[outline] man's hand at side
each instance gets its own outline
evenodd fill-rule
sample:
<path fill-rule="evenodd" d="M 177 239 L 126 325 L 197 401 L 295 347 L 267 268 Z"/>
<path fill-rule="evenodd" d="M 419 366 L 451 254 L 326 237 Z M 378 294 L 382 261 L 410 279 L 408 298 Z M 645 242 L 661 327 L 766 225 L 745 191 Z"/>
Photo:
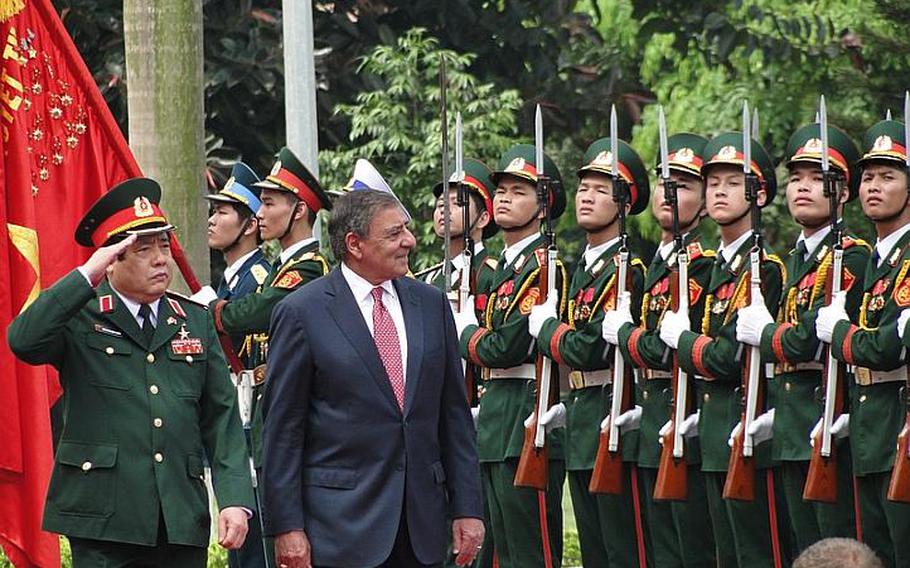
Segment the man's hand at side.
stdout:
<path fill-rule="evenodd" d="M 280 534 L 275 537 L 274 543 L 276 558 L 278 564 L 280 568 L 311 568 L 311 548 L 308 538 L 303 530 L 295 530 L 289 532 Z"/>
<path fill-rule="evenodd" d="M 453 521 L 453 552 L 455 555 L 455 561 L 457 566 L 466 566 L 471 564 L 474 560 L 482 545 L 485 531 L 483 522 L 479 519 L 473 518 L 458 518 Z"/>
<path fill-rule="evenodd" d="M 218 519 L 218 530 L 219 544 L 223 547 L 230 550 L 239 549 L 242 545 L 246 537 L 248 529 L 248 516 L 246 511 L 241 507 L 225 507 L 220 511 Z"/>

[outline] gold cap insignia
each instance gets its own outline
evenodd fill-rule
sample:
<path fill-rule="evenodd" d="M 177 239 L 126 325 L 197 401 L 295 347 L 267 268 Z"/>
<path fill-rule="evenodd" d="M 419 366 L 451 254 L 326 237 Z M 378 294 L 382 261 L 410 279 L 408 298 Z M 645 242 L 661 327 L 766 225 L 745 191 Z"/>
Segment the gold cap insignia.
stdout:
<path fill-rule="evenodd" d="M 524 171 L 524 169 L 526 162 L 522 157 L 516 157 L 511 161 L 505 169 L 506 172 L 519 171 Z"/>
<path fill-rule="evenodd" d="M 600 152 L 592 161 L 590 165 L 606 166 L 604 167 L 612 168 L 612 161 L 613 157 L 612 152 L 613 151 L 608 150 Z"/>
<path fill-rule="evenodd" d="M 143 196 L 138 196 L 134 201 L 134 213 L 136 217 L 141 218 L 151 216 L 154 212 L 152 208 L 151 204 L 147 197 Z"/>
<path fill-rule="evenodd" d="M 680 149 L 673 155 L 672 160 L 677 162 L 684 163 L 690 163 L 694 161 L 694 154 L 693 149 L 686 147 Z"/>
<path fill-rule="evenodd" d="M 460 181 L 464 180 L 464 171 L 460 172 L 461 175 L 459 177 L 459 172 L 453 171 L 449 178 L 449 182 L 452 183 L 456 183 Z"/>
<path fill-rule="evenodd" d="M 737 158 L 737 149 L 732 145 L 728 145 L 721 148 L 716 157 L 721 160 L 729 160 Z"/>
<path fill-rule="evenodd" d="M 887 151 L 891 150 L 893 145 L 892 140 L 888 135 L 882 135 L 877 138 L 874 143 L 873 148 L 874 151 Z"/>
<path fill-rule="evenodd" d="M 223 188 L 223 190 L 228 190 L 233 186 L 235 182 L 235 179 L 232 175 L 226 182 Z"/>
<path fill-rule="evenodd" d="M 274 176 L 278 174 L 280 171 L 282 167 L 280 160 L 277 160 L 274 164 L 270 172 L 270 175 Z"/>
<path fill-rule="evenodd" d="M 804 152 L 814 152 L 821 153 L 822 149 L 822 141 L 818 138 L 811 138 L 805 143 L 804 148 Z"/>

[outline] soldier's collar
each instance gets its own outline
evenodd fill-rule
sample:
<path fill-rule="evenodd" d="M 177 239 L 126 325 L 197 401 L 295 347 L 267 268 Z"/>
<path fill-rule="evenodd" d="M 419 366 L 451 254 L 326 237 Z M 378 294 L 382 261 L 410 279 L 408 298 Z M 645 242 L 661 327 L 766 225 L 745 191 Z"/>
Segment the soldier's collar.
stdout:
<path fill-rule="evenodd" d="M 317 242 L 314 237 L 309 237 L 295 243 L 283 250 L 279 255 L 280 265 L 284 265 L 298 252 L 307 246 Z"/>
<path fill-rule="evenodd" d="M 619 245 L 619 238 L 618 236 L 610 240 L 595 246 L 587 246 L 583 254 L 585 270 L 589 272 L 594 272 L 598 264 L 611 249 Z"/>
<path fill-rule="evenodd" d="M 875 245 L 873 253 L 877 253 L 879 258 L 888 262 L 892 267 L 895 266 L 901 255 L 901 247 L 897 246 L 907 235 L 910 230 L 910 224 L 901 227 L 883 239 L 878 240 Z"/>
<path fill-rule="evenodd" d="M 523 265 L 530 253 L 525 251 L 539 239 L 542 237 L 539 234 L 535 233 L 526 237 L 514 244 L 505 248 L 502 252 L 503 258 L 506 266 L 510 266 L 514 264 L 516 266 Z"/>
<path fill-rule="evenodd" d="M 224 270 L 223 277 L 224 282 L 228 285 L 229 289 L 233 289 L 234 285 L 236 284 L 235 279 L 239 274 L 245 263 L 261 250 L 257 247 L 238 259 Z"/>

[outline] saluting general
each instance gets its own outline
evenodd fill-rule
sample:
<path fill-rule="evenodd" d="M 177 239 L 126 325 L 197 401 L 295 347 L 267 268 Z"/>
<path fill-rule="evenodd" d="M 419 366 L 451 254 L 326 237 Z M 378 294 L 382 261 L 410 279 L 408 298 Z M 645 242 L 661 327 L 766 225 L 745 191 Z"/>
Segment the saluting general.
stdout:
<path fill-rule="evenodd" d="M 19 358 L 33 365 L 50 364 L 59 371 L 63 392 L 64 423 L 45 506 L 43 529 L 69 536 L 74 567 L 130 566 L 205 567 L 210 534 L 209 503 L 203 474 L 206 461 L 212 469 L 215 495 L 220 509 L 218 523 L 219 544 L 233 550 L 244 543 L 253 496 L 236 396 L 213 324 L 204 307 L 165 291 L 171 280 L 168 232 L 174 229 L 157 205 L 162 191 L 154 180 L 138 178 L 123 182 L 101 197 L 77 226 L 76 242 L 97 249 L 87 262 L 41 293 L 33 304 L 12 323 L 8 331 L 10 347 Z"/>
<path fill-rule="evenodd" d="M 483 532 L 479 466 L 453 319 L 446 296 L 439 290 L 408 277 L 408 254 L 416 243 L 397 198 L 388 193 L 367 189 L 348 193 L 337 200 L 329 226 L 332 250 L 342 264 L 324 277 L 288 295 L 274 310 L 270 330 L 270 362 L 264 399 L 263 480 L 265 533 L 275 536 L 277 563 L 291 567 L 441 566 L 446 553 L 446 518 L 453 518 L 453 545 L 459 566 L 472 562 L 482 542 Z"/>

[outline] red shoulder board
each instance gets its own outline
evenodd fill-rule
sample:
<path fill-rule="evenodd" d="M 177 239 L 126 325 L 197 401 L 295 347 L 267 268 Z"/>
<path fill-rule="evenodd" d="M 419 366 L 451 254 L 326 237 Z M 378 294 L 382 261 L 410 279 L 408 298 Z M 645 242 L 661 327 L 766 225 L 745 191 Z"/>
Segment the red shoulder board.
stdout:
<path fill-rule="evenodd" d="M 703 255 L 703 251 L 701 246 L 699 242 L 692 242 L 687 247 L 687 252 L 689 256 L 689 260 L 693 261 Z"/>
<path fill-rule="evenodd" d="M 850 290 L 852 286 L 856 279 L 856 276 L 851 273 L 848 268 L 844 267 L 842 277 L 842 284 L 841 289 L 846 292 Z"/>
<path fill-rule="evenodd" d="M 528 289 L 520 303 L 519 307 L 521 314 L 526 315 L 530 314 L 532 308 L 537 302 L 540 295 L 540 291 L 538 287 L 533 287 Z"/>
<path fill-rule="evenodd" d="M 544 248 L 535 249 L 534 254 L 538 262 L 538 266 L 543 266 L 547 260 L 547 250 Z"/>
<path fill-rule="evenodd" d="M 481 312 L 485 311 L 488 301 L 488 294 L 480 294 L 475 297 L 475 310 Z"/>
<path fill-rule="evenodd" d="M 293 270 L 286 273 L 279 278 L 273 285 L 274 288 L 285 289 L 292 289 L 302 282 L 303 279 L 298 270 Z"/>
<path fill-rule="evenodd" d="M 910 278 L 905 278 L 895 290 L 893 296 L 896 304 L 900 307 L 905 307 L 910 306 Z"/>
<path fill-rule="evenodd" d="M 842 238 L 842 247 L 843 249 L 847 249 L 857 244 L 855 240 L 851 237 L 847 236 Z"/>
<path fill-rule="evenodd" d="M 103 313 L 110 313 L 114 311 L 114 307 L 113 296 L 108 294 L 99 297 L 99 310 Z"/>
<path fill-rule="evenodd" d="M 182 318 L 186 320 L 186 313 L 182 307 L 175 299 L 168 297 L 167 299 L 168 303 L 175 313 Z"/>
<path fill-rule="evenodd" d="M 688 284 L 689 286 L 689 305 L 692 306 L 696 304 L 700 297 L 704 289 L 698 284 L 696 280 L 690 279 Z"/>

